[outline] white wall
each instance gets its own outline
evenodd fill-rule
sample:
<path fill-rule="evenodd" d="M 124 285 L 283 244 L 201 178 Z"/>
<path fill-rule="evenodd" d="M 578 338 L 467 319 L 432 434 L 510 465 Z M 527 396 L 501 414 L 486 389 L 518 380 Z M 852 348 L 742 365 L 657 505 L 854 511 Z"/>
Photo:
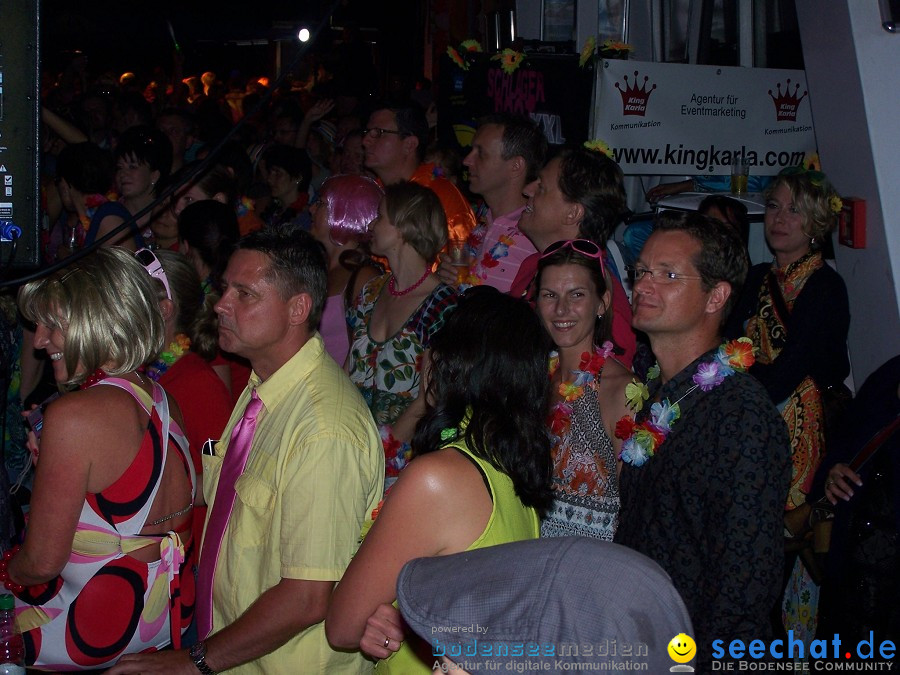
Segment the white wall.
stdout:
<path fill-rule="evenodd" d="M 876 1 L 842 0 L 797 0 L 796 4 L 818 148 L 823 168 L 842 195 L 863 197 L 867 204 L 867 245 L 864 250 L 836 246 L 837 266 L 849 290 L 851 311 L 850 352 L 856 387 L 877 367 L 900 351 L 900 222 L 900 53 L 900 37 L 883 30 Z"/>

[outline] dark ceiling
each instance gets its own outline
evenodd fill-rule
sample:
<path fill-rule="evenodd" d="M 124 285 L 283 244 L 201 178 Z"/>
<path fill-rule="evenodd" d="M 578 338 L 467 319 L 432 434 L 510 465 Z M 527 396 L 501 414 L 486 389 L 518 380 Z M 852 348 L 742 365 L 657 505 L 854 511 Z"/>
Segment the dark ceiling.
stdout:
<path fill-rule="evenodd" d="M 231 53 L 237 62 L 253 61 L 253 52 L 264 53 L 266 49 L 234 50 L 238 45 L 253 41 L 280 39 L 290 34 L 292 25 L 328 23 L 328 12 L 333 3 L 322 0 L 297 1 L 269 0 L 239 4 L 228 2 L 204 0 L 134 2 L 130 0 L 43 0 L 41 4 L 42 55 L 46 67 L 57 69 L 64 67 L 69 51 L 80 50 L 87 54 L 91 70 L 150 70 L 156 65 L 171 66 L 173 45 L 169 24 L 182 49 L 187 69 L 213 67 L 199 61 L 223 58 L 223 53 Z M 335 26 L 350 21 L 367 26 L 378 20 L 377 3 L 358 0 L 340 0 L 333 22 Z M 329 44 L 336 31 L 325 31 L 319 42 L 319 47 Z"/>

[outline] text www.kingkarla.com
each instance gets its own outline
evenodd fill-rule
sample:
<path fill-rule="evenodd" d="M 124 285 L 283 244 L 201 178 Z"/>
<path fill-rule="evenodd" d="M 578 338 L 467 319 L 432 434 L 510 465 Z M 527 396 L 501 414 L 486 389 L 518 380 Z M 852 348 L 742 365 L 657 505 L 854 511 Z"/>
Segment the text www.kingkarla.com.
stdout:
<path fill-rule="evenodd" d="M 707 171 L 717 166 L 730 166 L 735 160 L 742 159 L 751 169 L 755 166 L 778 167 L 796 166 L 802 162 L 806 153 L 802 151 L 781 151 L 769 150 L 761 153 L 743 146 L 739 148 L 721 149 L 713 145 L 702 148 L 684 147 L 683 143 L 677 146 L 666 144 L 664 148 L 658 147 L 648 148 L 634 147 L 614 148 L 613 157 L 618 164 L 635 164 L 669 166 L 691 166 L 701 172 Z"/>

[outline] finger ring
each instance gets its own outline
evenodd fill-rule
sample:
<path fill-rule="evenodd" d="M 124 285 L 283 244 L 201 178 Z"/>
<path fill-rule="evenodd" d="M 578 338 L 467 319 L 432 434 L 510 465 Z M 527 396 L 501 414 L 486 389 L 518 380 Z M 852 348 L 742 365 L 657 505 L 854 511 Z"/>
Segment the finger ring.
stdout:
<path fill-rule="evenodd" d="M 390 640 L 390 638 L 388 637 L 386 637 L 383 644 L 384 648 L 388 648 Z"/>
<path fill-rule="evenodd" d="M 833 485 L 835 482 L 835 480 L 833 479 L 829 479 L 827 483 L 829 485 Z"/>

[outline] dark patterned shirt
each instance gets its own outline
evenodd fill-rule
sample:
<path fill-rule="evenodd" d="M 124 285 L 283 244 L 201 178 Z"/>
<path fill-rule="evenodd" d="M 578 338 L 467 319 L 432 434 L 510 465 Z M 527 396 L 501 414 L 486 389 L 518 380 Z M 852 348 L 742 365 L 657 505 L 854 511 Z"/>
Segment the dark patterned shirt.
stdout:
<path fill-rule="evenodd" d="M 640 467 L 625 464 L 620 480 L 622 506 L 615 541 L 648 555 L 667 571 L 685 602 L 693 622 L 698 653 L 698 672 L 710 672 L 711 641 L 723 639 L 726 650 L 731 639 L 769 639 L 769 613 L 779 596 L 783 562 L 783 507 L 790 482 L 790 452 L 786 427 L 761 384 L 747 374 L 736 373 L 708 393 L 698 388 L 680 402 L 681 414 L 657 454 Z M 689 390 L 699 362 L 710 357 L 711 351 L 687 367 L 661 388 L 656 380 L 659 397 L 675 402 Z M 651 402 L 655 392 L 651 384 Z"/>

